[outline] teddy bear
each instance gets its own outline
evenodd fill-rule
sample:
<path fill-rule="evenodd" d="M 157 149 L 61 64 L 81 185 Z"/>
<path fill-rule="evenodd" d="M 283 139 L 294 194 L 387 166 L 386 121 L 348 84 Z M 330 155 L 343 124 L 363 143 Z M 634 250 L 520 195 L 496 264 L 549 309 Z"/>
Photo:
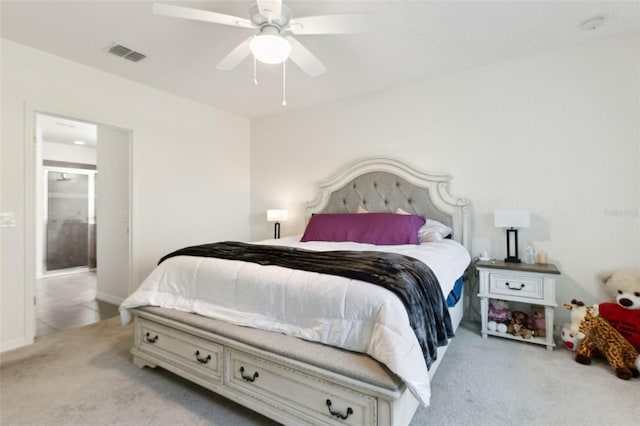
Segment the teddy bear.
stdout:
<path fill-rule="evenodd" d="M 497 299 L 489 299 L 488 316 L 488 321 L 487 328 L 491 331 L 497 331 L 503 333 L 507 331 L 506 323 L 510 320 L 510 312 L 508 303 L 506 301 Z"/>
<path fill-rule="evenodd" d="M 534 331 L 535 336 L 542 337 L 546 337 L 546 330 L 545 309 L 543 306 L 535 305 L 531 305 L 531 314 L 529 318 L 529 328 Z"/>
<path fill-rule="evenodd" d="M 511 334 L 515 336 L 520 336 L 525 339 L 531 338 L 534 334 L 533 330 L 529 329 L 529 319 L 527 314 L 521 311 L 515 311 L 511 313 L 511 319 L 507 326 L 507 333 Z"/>
<path fill-rule="evenodd" d="M 628 269 L 601 274 L 600 279 L 604 283 L 607 293 L 616 301 L 601 303 L 599 306 L 600 315 L 605 319 L 636 348 L 640 348 L 640 269 L 636 270 Z"/>

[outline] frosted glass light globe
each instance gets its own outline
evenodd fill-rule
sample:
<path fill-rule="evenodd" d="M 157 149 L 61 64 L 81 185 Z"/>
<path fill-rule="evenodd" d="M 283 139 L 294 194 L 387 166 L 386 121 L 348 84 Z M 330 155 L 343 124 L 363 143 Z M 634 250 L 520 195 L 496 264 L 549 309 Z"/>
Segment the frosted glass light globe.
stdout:
<path fill-rule="evenodd" d="M 289 42 L 279 35 L 263 34 L 254 37 L 249 43 L 249 47 L 254 56 L 258 61 L 269 64 L 276 64 L 284 62 L 288 58 L 291 51 L 291 46 Z"/>

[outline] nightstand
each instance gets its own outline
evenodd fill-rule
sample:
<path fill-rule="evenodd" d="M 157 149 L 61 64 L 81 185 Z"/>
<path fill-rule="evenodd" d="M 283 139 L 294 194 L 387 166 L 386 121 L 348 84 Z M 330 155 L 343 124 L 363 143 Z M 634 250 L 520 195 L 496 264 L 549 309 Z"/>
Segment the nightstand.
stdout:
<path fill-rule="evenodd" d="M 479 274 L 479 293 L 481 312 L 481 329 L 482 337 L 485 338 L 489 335 L 512 339 L 535 344 L 546 345 L 548 350 L 552 350 L 555 345 L 553 337 L 554 309 L 557 305 L 555 293 L 555 277 L 561 273 L 553 264 L 542 265 L 538 264 L 508 263 L 501 261 L 478 261 L 474 265 Z M 511 302 L 517 302 L 527 305 L 521 309 L 511 306 L 511 310 L 521 310 L 530 315 L 530 305 L 540 305 L 545 307 L 546 337 L 534 337 L 527 339 L 509 334 L 487 329 L 489 299 L 499 299 Z"/>

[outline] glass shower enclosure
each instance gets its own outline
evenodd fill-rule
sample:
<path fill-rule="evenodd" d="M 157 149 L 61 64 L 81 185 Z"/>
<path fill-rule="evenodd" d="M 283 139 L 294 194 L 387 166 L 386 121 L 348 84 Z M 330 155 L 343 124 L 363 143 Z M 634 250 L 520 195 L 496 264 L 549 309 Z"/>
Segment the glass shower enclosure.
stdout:
<path fill-rule="evenodd" d="M 96 245 L 95 188 L 96 170 L 90 170 L 56 167 L 44 167 L 44 176 L 46 184 L 45 203 L 45 220 L 44 273 L 61 272 L 68 270 L 92 269 L 96 267 Z"/>

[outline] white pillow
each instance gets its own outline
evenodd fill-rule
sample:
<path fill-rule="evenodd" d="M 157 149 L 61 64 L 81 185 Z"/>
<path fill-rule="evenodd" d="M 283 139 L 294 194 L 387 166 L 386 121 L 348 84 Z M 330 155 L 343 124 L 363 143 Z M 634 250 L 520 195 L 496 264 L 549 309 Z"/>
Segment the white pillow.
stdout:
<path fill-rule="evenodd" d="M 427 242 L 441 241 L 452 233 L 452 229 L 449 227 L 439 222 L 432 220 L 427 219 L 425 224 L 419 229 L 418 234 L 419 239 L 420 243 Z"/>
<path fill-rule="evenodd" d="M 426 223 L 418 231 L 418 236 L 420 243 L 441 241 L 442 240 L 451 234 L 452 230 L 451 228 L 439 222 L 434 220 L 426 219 Z M 410 213 L 400 208 L 398 208 L 396 212 L 398 214 L 410 214 Z"/>
<path fill-rule="evenodd" d="M 359 206 L 356 213 L 360 214 L 365 213 L 369 213 L 368 210 L 367 210 L 361 206 Z"/>

